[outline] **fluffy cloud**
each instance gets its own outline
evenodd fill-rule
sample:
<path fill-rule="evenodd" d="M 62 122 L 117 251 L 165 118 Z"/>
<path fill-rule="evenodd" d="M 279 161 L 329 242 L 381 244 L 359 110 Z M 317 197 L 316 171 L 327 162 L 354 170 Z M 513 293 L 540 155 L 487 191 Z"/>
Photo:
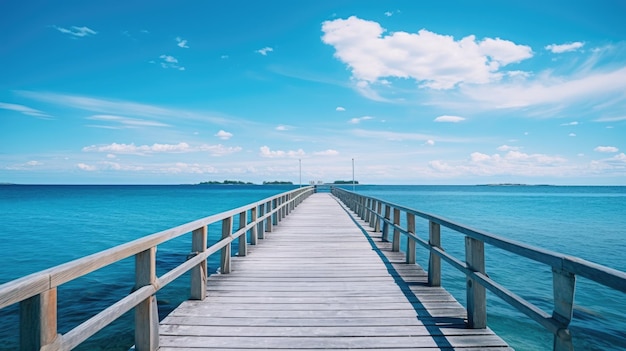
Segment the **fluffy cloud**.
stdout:
<path fill-rule="evenodd" d="M 353 124 L 358 124 L 363 121 L 367 120 L 371 120 L 374 118 L 370 116 L 364 116 L 362 117 L 349 119 L 348 123 Z"/>
<path fill-rule="evenodd" d="M 610 153 L 614 153 L 619 151 L 620 150 L 616 147 L 612 146 L 599 146 L 593 149 L 597 152 Z"/>
<path fill-rule="evenodd" d="M 275 130 L 280 131 L 286 131 L 290 129 L 291 127 L 284 125 L 278 125 L 275 129 Z"/>
<path fill-rule="evenodd" d="M 269 47 L 265 47 L 261 49 L 254 51 L 266 57 L 269 52 L 273 52 L 273 48 Z"/>
<path fill-rule="evenodd" d="M 564 123 L 562 123 L 561 126 L 574 126 L 580 124 L 576 121 L 572 121 L 574 122 Z"/>
<path fill-rule="evenodd" d="M 426 145 L 430 146 L 434 146 L 435 145 L 435 141 L 431 139 L 430 139 L 426 141 L 425 144 Z"/>
<path fill-rule="evenodd" d="M 68 34 L 74 37 L 84 37 L 97 34 L 97 32 L 85 26 L 81 27 L 75 26 L 73 26 L 69 29 L 61 27 L 55 26 L 52 27 L 54 28 L 61 32 L 61 33 Z"/>
<path fill-rule="evenodd" d="M 465 118 L 464 117 L 454 116 L 443 115 L 438 117 L 437 117 L 433 120 L 436 122 L 440 122 L 457 123 L 465 120 Z"/>
<path fill-rule="evenodd" d="M 555 44 L 547 45 L 545 49 L 550 51 L 553 53 L 562 53 L 571 51 L 575 51 L 583 47 L 585 43 L 579 42 L 572 42 L 574 43 L 559 44 Z"/>
<path fill-rule="evenodd" d="M 506 145 L 502 145 L 497 148 L 498 151 L 504 151 L 502 152 L 511 151 L 515 151 L 519 150 L 519 147 L 510 146 L 505 144 Z"/>
<path fill-rule="evenodd" d="M 322 40 L 336 49 L 335 56 L 351 68 L 355 80 L 373 83 L 384 77 L 411 78 L 416 80 L 424 86 L 436 89 L 449 89 L 460 83 L 487 83 L 501 78 L 500 67 L 532 57 L 531 47 L 516 44 L 508 40 L 487 38 L 479 41 L 472 35 L 456 40 L 451 36 L 442 35 L 423 29 L 416 33 L 398 31 L 384 36 L 385 30 L 376 22 L 363 20 L 353 16 L 347 19 L 338 19 L 324 22 L 322 26 L 323 35 Z"/>
<path fill-rule="evenodd" d="M 114 143 L 107 145 L 93 145 L 85 147 L 81 150 L 84 152 L 99 152 L 113 154 L 128 154 L 143 155 L 157 153 L 178 153 L 201 152 L 208 152 L 215 156 L 219 156 L 234 153 L 240 151 L 242 147 L 226 147 L 220 144 L 216 145 L 209 145 L 205 144 L 194 146 L 184 142 L 176 144 L 162 144 L 156 143 L 152 145 L 140 145 L 138 146 L 133 143 L 129 144 L 122 144 Z"/>
<path fill-rule="evenodd" d="M 22 105 L 8 103 L 4 103 L 0 102 L 0 109 L 8 110 L 18 112 L 25 115 L 43 118 L 50 118 L 51 116 L 41 111 Z"/>
<path fill-rule="evenodd" d="M 343 112 L 341 111 L 345 111 L 345 108 L 340 106 L 338 106 L 337 108 L 336 106 L 336 111 Z"/>
<path fill-rule="evenodd" d="M 280 158 L 291 157 L 289 158 L 300 157 L 305 156 L 305 152 L 301 149 L 299 149 L 296 151 L 291 150 L 289 151 L 276 150 L 272 151 L 268 146 L 264 146 L 260 147 L 260 156 L 266 158 Z"/>
<path fill-rule="evenodd" d="M 216 136 L 223 140 L 228 140 L 234 135 L 231 133 L 227 132 L 223 130 L 220 130 L 219 132 L 214 135 Z"/>
<path fill-rule="evenodd" d="M 84 163 L 78 163 L 76 166 L 80 169 L 84 171 L 96 171 L 97 169 L 97 167 L 92 165 L 88 165 Z"/>
<path fill-rule="evenodd" d="M 177 69 L 183 71 L 185 70 L 185 68 L 179 65 L 179 61 L 175 57 L 168 55 L 163 54 L 158 57 L 162 60 L 160 63 L 161 67 L 166 68 L 170 68 Z"/>
<path fill-rule="evenodd" d="M 339 155 L 339 152 L 336 150 L 330 149 L 322 151 L 314 152 L 314 155 L 323 156 L 334 156 Z"/>
<path fill-rule="evenodd" d="M 187 46 L 187 40 L 185 40 L 179 37 L 176 37 L 177 45 L 178 46 L 182 48 L 189 48 L 189 46 Z"/>

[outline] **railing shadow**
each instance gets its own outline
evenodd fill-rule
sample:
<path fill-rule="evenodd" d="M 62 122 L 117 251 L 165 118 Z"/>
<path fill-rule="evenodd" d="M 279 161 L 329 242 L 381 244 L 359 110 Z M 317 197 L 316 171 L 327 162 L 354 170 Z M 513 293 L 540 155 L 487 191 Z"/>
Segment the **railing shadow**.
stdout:
<path fill-rule="evenodd" d="M 443 327 L 450 329 L 456 328 L 461 329 L 466 329 L 466 321 L 462 318 L 434 316 L 410 288 L 412 286 L 430 286 L 426 283 L 416 282 L 408 282 L 404 280 L 399 272 L 394 268 L 393 264 L 378 246 L 368 231 L 355 219 L 353 215 L 344 205 L 340 203 L 344 211 L 349 214 L 352 221 L 357 225 L 368 241 L 373 251 L 377 254 L 384 264 L 387 270 L 392 277 L 397 286 L 398 286 L 417 314 L 416 318 L 421 322 L 429 333 L 436 344 L 440 348 L 454 348 L 441 329 Z"/>

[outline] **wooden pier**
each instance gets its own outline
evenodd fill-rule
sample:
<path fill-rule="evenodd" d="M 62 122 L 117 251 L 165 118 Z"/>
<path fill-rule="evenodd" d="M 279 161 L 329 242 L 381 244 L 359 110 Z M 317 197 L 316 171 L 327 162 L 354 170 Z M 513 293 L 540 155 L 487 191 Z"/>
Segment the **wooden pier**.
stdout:
<path fill-rule="evenodd" d="M 380 233 L 368 232 L 363 229 L 369 227 L 352 218 L 347 209 L 327 192 L 311 196 L 269 233 L 260 245 L 255 246 L 245 257 L 232 257 L 230 274 L 215 274 L 208 277 L 206 299 L 186 301 L 161 322 L 159 344 L 162 351 L 187 350 L 299 349 L 422 350 L 446 350 L 460 348 L 467 350 L 509 350 L 507 344 L 489 329 L 468 329 L 466 310 L 443 288 L 429 286 L 427 275 L 418 265 L 406 263 L 404 254 L 391 251 L 391 242 L 382 242 Z"/>

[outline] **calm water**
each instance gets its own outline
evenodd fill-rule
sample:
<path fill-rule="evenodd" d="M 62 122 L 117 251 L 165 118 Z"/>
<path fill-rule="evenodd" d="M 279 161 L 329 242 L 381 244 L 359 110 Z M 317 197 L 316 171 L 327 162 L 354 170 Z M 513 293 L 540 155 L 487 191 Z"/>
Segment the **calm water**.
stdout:
<path fill-rule="evenodd" d="M 139 237 L 258 200 L 292 188 L 283 186 L 0 186 L 0 283 L 114 246 Z M 626 271 L 626 187 L 519 187 L 453 186 L 359 186 L 356 191 L 447 218 L 509 238 L 561 252 Z M 580 278 L 577 283 L 575 316 L 572 324 L 576 350 L 626 350 L 626 296 Z M 62 334 L 127 294 L 132 289 L 133 263 L 132 258 L 59 287 L 59 330 Z M 547 268 L 528 260 L 515 257 L 487 246 L 487 273 L 503 285 L 550 312 L 552 298 L 551 273 Z M 493 296 L 488 297 L 489 326 L 518 350 L 551 350 L 552 336 Z M 133 342 L 131 313 L 82 344 L 80 350 L 127 350 Z M 157 252 L 159 274 L 185 260 L 190 247 L 189 235 L 160 247 Z M 17 343 L 17 307 L 0 309 L 0 350 L 15 350 Z M 164 316 L 188 296 L 188 278 L 182 277 L 158 294 L 160 316 Z M 464 278 L 444 264 L 443 283 L 459 300 L 464 301 Z M 463 259 L 463 236 L 443 230 L 441 239 L 445 249 Z M 219 228 L 209 228 L 209 240 L 213 242 L 219 238 Z M 425 253 L 418 248 L 418 262 L 425 266 Z M 217 257 L 209 260 L 210 271 L 217 269 Z M 427 233 L 427 224 L 418 222 L 423 234 Z"/>

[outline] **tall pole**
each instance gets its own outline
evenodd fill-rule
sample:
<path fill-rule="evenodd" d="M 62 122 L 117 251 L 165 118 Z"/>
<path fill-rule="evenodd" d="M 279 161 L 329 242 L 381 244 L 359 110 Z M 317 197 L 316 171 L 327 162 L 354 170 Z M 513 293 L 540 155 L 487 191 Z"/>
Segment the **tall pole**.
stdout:
<path fill-rule="evenodd" d="M 299 159 L 299 187 L 302 187 L 301 170 L 301 159 Z"/>
<path fill-rule="evenodd" d="M 355 189 L 355 177 L 354 173 L 355 175 L 354 168 L 354 158 L 352 158 L 352 189 L 354 193 Z"/>

